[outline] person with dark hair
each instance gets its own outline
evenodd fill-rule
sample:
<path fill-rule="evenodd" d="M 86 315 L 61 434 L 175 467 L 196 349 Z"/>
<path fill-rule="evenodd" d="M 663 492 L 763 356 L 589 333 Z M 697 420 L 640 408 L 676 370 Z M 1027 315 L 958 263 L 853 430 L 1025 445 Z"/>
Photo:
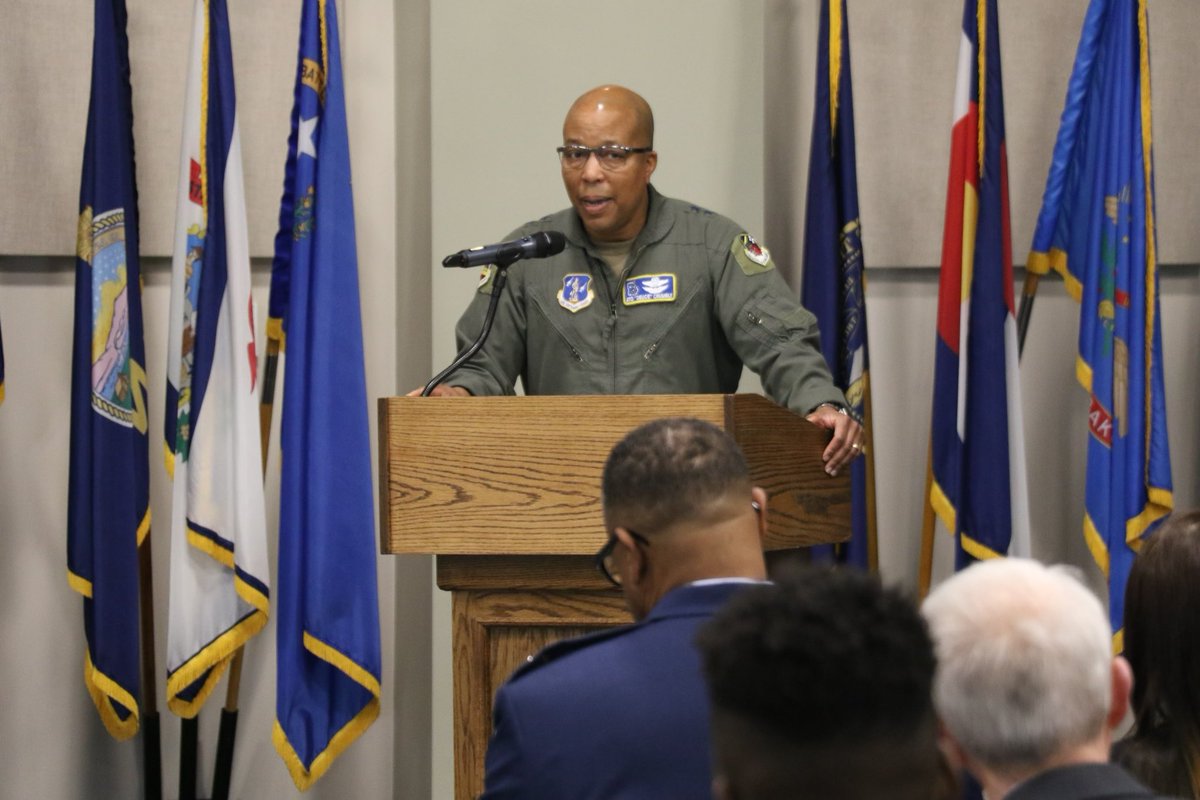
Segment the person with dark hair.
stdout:
<path fill-rule="evenodd" d="M 912 602 L 897 590 L 883 587 L 877 578 L 853 571 L 806 567 L 790 572 L 775 583 L 742 591 L 700 629 L 698 639 L 710 698 L 714 761 L 714 796 L 720 800 L 789 800 L 796 797 L 829 800 L 925 800 L 951 796 L 954 781 L 947 776 L 937 744 L 937 722 L 930 696 L 936 662 L 928 630 Z"/>
<path fill-rule="evenodd" d="M 1126 588 L 1124 619 L 1124 654 L 1134 673 L 1132 700 L 1135 724 L 1130 736 L 1114 745 L 1114 759 L 1148 786 L 1164 794 L 1200 800 L 1200 509 L 1173 515 L 1146 542 L 1133 563 Z"/>
<path fill-rule="evenodd" d="M 621 589 L 636 623 L 548 646 L 512 675 L 495 696 L 492 734 L 486 754 L 483 799 L 539 800 L 710 798 L 711 775 L 708 709 L 694 637 L 697 627 L 735 593 L 767 576 L 762 551 L 766 506 L 766 492 L 752 484 L 744 457 L 734 440 L 714 425 L 696 419 L 674 418 L 654 421 L 632 431 L 613 448 L 605 464 L 602 482 L 603 513 L 608 538 L 595 557 L 599 570 Z"/>

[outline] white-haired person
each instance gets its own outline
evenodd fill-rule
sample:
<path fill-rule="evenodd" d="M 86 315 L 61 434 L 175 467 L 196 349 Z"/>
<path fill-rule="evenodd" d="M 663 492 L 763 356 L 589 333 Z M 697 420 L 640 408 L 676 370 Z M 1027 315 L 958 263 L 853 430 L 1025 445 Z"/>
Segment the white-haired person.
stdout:
<path fill-rule="evenodd" d="M 987 800 L 1120 800 L 1158 797 L 1117 765 L 1108 763 L 1113 731 L 1128 710 L 1133 675 L 1127 662 L 1111 651 L 1111 630 L 1101 603 L 1068 568 L 1046 566 L 1028 559 L 997 559 L 974 564 L 939 585 L 921 606 L 934 641 L 938 664 L 934 684 L 934 705 L 942 724 L 945 748 L 980 782 Z"/>

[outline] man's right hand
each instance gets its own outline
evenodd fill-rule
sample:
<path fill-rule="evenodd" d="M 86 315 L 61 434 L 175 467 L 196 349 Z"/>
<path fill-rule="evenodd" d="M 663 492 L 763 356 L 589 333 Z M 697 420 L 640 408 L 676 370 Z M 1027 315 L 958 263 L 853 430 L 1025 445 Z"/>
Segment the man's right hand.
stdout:
<path fill-rule="evenodd" d="M 444 384 L 438 384 L 431 392 L 429 396 L 436 397 L 468 397 L 472 396 L 467 390 L 461 387 Z M 425 387 L 419 387 L 405 394 L 410 397 L 420 396 Z"/>

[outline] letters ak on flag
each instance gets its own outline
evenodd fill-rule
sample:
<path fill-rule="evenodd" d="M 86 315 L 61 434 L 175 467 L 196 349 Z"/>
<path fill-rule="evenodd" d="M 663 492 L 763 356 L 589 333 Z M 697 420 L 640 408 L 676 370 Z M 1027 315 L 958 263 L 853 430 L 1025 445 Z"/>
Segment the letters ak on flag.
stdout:
<path fill-rule="evenodd" d="M 185 103 L 170 305 L 164 445 L 167 467 L 173 479 L 170 600 L 167 663 L 167 704 L 176 713 L 191 718 L 199 711 L 236 650 L 265 625 L 268 612 L 269 583 L 256 379 L 257 370 L 244 193 L 226 0 L 195 0 Z"/>
<path fill-rule="evenodd" d="M 335 2 L 305 0 L 302 10 L 299 56 L 281 219 L 273 270 L 271 312 L 286 334 L 281 444 L 282 458 L 277 606 L 277 681 L 275 745 L 298 788 L 309 788 L 378 715 L 381 671 L 373 497 L 350 166 Z"/>
<path fill-rule="evenodd" d="M 936 514 L 936 524 L 926 527 L 921 582 L 927 587 L 936 545 L 934 529 L 940 527 L 953 538 L 953 568 L 960 569 L 974 560 L 1012 554 L 1029 555 L 1029 523 L 1015 319 L 1004 115 L 997 6 L 996 0 L 965 0 L 939 286 L 932 425 L 929 503 Z"/>
<path fill-rule="evenodd" d="M 1076 375 L 1088 395 L 1087 468 L 1083 533 L 1094 558 L 1108 578 L 1110 618 L 1116 651 L 1122 650 L 1124 594 L 1128 573 L 1140 544 L 1174 506 L 1165 407 L 1155 234 L 1148 13 L 1146 0 L 1092 0 L 1086 14 L 1028 263 L 1031 272 L 1059 271 L 1070 294 L 1081 304 Z"/>
<path fill-rule="evenodd" d="M 124 0 L 95 0 L 91 87 L 81 181 L 77 241 L 71 401 L 67 552 L 68 584 L 82 596 L 85 638 L 84 681 L 106 728 L 118 740 L 132 737 L 139 728 L 139 662 L 138 549 L 150 528 L 146 386 L 130 74 Z"/>

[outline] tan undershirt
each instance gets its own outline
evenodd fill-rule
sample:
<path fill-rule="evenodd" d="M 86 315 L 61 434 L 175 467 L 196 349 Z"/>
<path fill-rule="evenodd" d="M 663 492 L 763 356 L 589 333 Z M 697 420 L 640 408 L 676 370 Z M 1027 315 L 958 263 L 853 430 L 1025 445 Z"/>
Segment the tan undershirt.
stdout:
<path fill-rule="evenodd" d="M 595 250 L 616 277 L 620 277 L 623 273 L 634 239 L 616 242 L 593 243 Z"/>

